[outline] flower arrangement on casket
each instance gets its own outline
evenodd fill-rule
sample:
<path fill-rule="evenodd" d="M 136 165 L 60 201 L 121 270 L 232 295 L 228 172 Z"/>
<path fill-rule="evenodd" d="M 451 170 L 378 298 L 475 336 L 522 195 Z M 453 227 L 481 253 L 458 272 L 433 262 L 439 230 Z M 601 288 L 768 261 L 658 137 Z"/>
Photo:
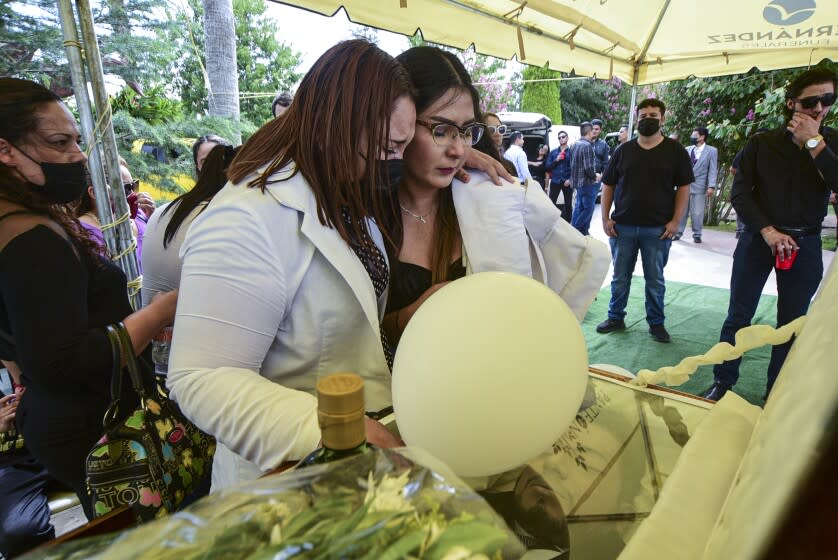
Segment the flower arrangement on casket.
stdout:
<path fill-rule="evenodd" d="M 523 552 L 514 535 L 484 500 L 435 460 L 414 450 L 374 450 L 366 454 L 266 478 L 210 495 L 182 511 L 123 533 L 71 542 L 29 553 L 26 560 L 129 559 L 169 560 L 226 559 L 266 560 L 359 558 L 381 560 L 411 558 L 450 560 L 516 558 Z"/>

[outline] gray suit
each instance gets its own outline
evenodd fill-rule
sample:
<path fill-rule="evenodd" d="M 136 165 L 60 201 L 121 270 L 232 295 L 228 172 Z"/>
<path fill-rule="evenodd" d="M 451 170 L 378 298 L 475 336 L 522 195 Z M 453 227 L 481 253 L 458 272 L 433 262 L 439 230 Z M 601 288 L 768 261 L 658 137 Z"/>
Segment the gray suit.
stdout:
<path fill-rule="evenodd" d="M 700 156 L 693 166 L 695 180 L 690 186 L 690 194 L 688 207 L 681 219 L 678 230 L 678 236 L 683 235 L 687 222 L 687 217 L 691 216 L 693 237 L 701 238 L 705 209 L 707 188 L 715 188 L 717 184 L 718 164 L 718 150 L 710 145 L 705 144 Z M 691 158 L 696 146 L 691 146 L 686 149 Z"/>

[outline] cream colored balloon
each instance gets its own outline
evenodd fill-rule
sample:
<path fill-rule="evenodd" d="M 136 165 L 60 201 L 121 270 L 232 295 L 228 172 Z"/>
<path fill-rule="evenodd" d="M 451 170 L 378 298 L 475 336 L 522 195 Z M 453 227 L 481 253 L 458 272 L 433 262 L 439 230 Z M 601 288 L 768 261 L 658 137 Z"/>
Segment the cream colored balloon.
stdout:
<path fill-rule="evenodd" d="M 487 272 L 461 278 L 438 291 L 423 304 L 411 320 L 401 338 L 393 369 L 393 403 L 399 430 L 407 445 L 423 448 L 448 464 L 460 476 L 486 476 L 517 467 L 549 448 L 567 428 L 579 409 L 586 387 L 588 358 L 584 338 L 579 324 L 569 307 L 552 290 L 530 278 L 509 273 Z"/>

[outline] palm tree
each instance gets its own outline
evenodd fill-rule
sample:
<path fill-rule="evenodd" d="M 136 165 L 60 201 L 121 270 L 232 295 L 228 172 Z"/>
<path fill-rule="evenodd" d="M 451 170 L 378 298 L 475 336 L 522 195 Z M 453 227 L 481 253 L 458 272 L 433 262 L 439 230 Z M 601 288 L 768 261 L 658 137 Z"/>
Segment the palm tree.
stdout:
<path fill-rule="evenodd" d="M 226 117 L 238 123 L 240 117 L 236 51 L 236 40 L 235 21 L 232 0 L 202 0 L 204 9 L 206 67 L 209 83 L 209 115 Z M 241 142 L 239 138 L 233 140 L 237 143 Z"/>

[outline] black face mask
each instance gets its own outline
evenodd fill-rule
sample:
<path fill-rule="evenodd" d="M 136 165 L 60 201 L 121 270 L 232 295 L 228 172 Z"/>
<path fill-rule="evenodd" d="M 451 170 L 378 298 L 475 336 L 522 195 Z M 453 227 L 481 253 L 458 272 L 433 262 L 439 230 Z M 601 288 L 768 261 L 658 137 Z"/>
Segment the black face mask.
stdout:
<path fill-rule="evenodd" d="M 46 180 L 43 185 L 34 185 L 35 189 L 52 204 L 64 204 L 78 200 L 88 185 L 88 176 L 85 162 L 61 163 L 37 162 L 22 150 L 18 149 L 22 154 L 32 161 L 39 164 Z"/>
<path fill-rule="evenodd" d="M 639 120 L 637 125 L 638 133 L 643 136 L 652 136 L 660 130 L 660 120 L 656 118 L 645 118 Z"/>
<path fill-rule="evenodd" d="M 692 145 L 697 145 L 698 141 L 698 138 L 692 137 L 689 138 L 689 143 Z"/>
<path fill-rule="evenodd" d="M 404 173 L 404 161 L 401 159 L 392 159 L 388 160 L 376 160 L 379 184 L 379 188 L 389 193 L 393 192 L 401 181 Z"/>

